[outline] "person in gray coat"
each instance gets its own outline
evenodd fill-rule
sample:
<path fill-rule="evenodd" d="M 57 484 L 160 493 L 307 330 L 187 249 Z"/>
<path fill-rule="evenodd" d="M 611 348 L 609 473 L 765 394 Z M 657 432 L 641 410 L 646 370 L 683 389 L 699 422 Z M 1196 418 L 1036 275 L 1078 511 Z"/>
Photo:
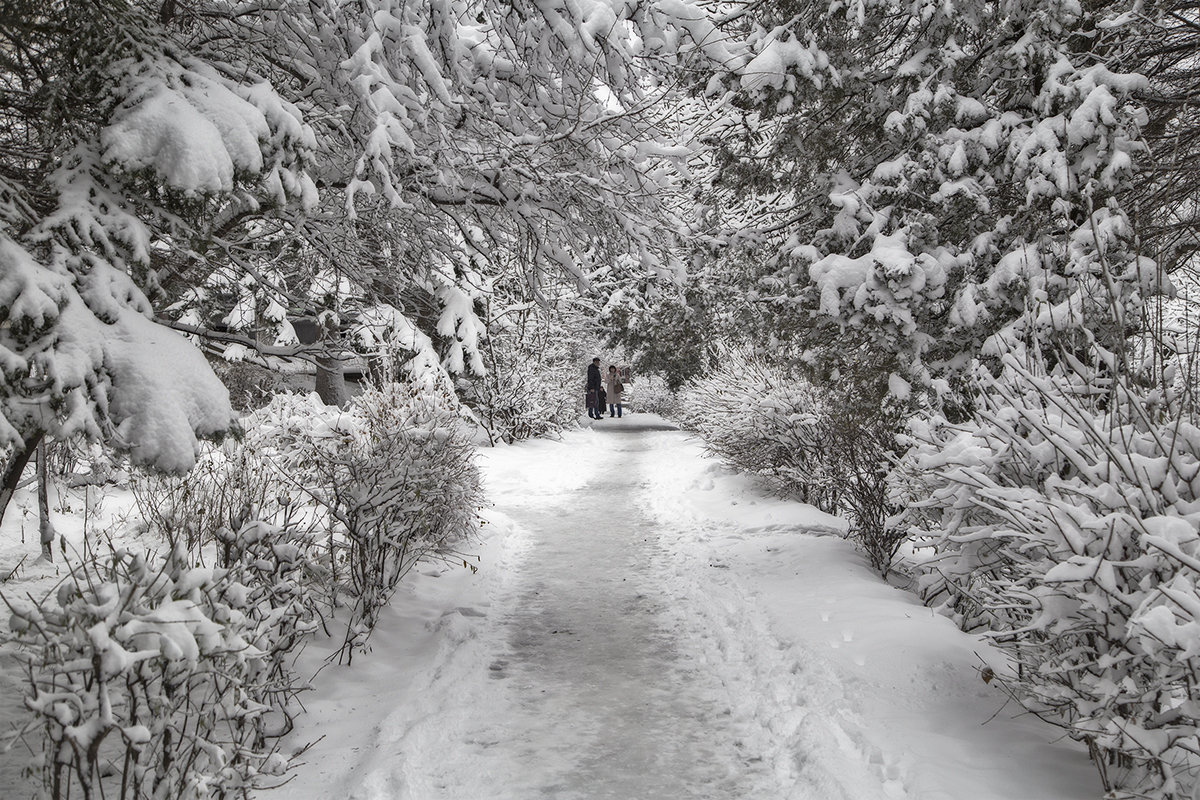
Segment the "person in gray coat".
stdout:
<path fill-rule="evenodd" d="M 605 376 L 605 388 L 608 403 L 609 417 L 615 416 L 619 419 L 622 415 L 622 397 L 624 386 L 615 365 L 610 365 Z"/>

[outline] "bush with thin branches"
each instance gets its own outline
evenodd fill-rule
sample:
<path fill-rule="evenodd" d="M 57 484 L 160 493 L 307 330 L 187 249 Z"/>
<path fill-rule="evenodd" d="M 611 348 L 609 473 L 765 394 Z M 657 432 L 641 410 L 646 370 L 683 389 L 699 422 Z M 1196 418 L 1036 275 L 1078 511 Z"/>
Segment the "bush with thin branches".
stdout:
<path fill-rule="evenodd" d="M 886 572 L 904 535 L 888 522 L 893 510 L 887 497 L 886 480 L 895 453 L 895 436 L 904 412 L 893 402 L 874 402 L 853 384 L 820 387 L 793 371 L 736 351 L 725 358 L 720 367 L 691 384 L 681 398 L 683 424 L 704 438 L 708 450 L 736 468 L 760 477 L 777 493 L 798 498 L 831 513 L 846 513 L 852 525 L 852 535 L 876 568 Z"/>
<path fill-rule="evenodd" d="M 953 423 L 940 416 L 912 422 L 909 433 L 911 448 L 893 476 L 893 500 L 906 508 L 901 519 L 925 557 L 912 565 L 926 600 L 954 614 L 965 628 L 979 629 L 1010 653 L 1016 670 L 1005 684 L 1029 709 L 1059 725 L 1088 746 L 1111 798 L 1191 798 L 1200 765 L 1200 705 L 1195 701 L 1200 670 L 1200 429 L 1166 390 L 1113 371 L 1111 354 L 1090 362 L 1064 353 L 1055 366 L 1007 355 L 995 374 L 982 369 L 976 374 L 977 406 L 969 420 Z"/>
<path fill-rule="evenodd" d="M 483 490 L 466 421 L 462 418 L 452 392 L 399 383 L 367 388 L 345 411 L 321 404 L 314 396 L 280 396 L 257 414 L 254 434 L 247 437 L 273 465 L 281 479 L 313 503 L 326 532 L 335 595 L 340 589 L 353 603 L 341 654 L 346 660 L 363 645 L 401 578 L 416 564 L 425 559 L 459 560 L 457 548 L 477 528 Z"/>
<path fill-rule="evenodd" d="M 40 762 L 32 766 L 50 800 L 106 798 L 245 798 L 265 776 L 280 776 L 288 766 L 275 745 L 289 731 L 302 685 L 290 667 L 296 651 L 319 623 L 311 600 L 303 591 L 304 549 L 288 532 L 252 522 L 229 536 L 231 561 L 223 568 L 199 567 L 181 545 L 160 556 L 115 549 L 108 557 L 81 563 L 57 589 L 38 602 L 24 603 L 4 596 L 27 673 L 25 736 L 37 732 L 43 747 Z"/>

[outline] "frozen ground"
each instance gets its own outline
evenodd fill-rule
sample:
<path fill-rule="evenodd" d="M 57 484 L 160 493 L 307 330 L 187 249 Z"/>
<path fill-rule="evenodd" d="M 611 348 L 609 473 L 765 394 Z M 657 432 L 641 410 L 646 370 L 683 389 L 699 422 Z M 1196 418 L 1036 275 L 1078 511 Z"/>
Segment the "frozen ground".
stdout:
<path fill-rule="evenodd" d="M 841 523 L 807 506 L 762 497 L 751 483 L 703 459 L 696 443 L 650 416 L 635 415 L 570 434 L 560 443 L 538 442 L 483 452 L 493 502 L 473 573 L 463 568 L 428 567 L 405 584 L 373 640 L 374 651 L 350 667 L 328 667 L 319 675 L 290 748 L 316 740 L 283 793 L 288 800 L 529 800 L 747 798 L 758 800 L 1081 800 L 1102 794 L 1085 755 L 1048 726 L 1005 707 L 1001 692 L 982 683 L 977 670 L 985 663 L 1002 668 L 998 654 L 873 575 L 850 545 L 830 533 Z"/>

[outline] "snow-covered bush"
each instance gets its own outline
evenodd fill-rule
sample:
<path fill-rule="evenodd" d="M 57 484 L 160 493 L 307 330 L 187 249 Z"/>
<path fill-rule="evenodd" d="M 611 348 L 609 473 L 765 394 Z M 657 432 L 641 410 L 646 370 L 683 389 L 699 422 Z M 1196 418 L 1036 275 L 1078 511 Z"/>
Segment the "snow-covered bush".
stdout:
<path fill-rule="evenodd" d="M 202 549 L 219 540 L 222 529 L 239 530 L 250 518 L 274 522 L 288 505 L 288 492 L 295 490 L 283 480 L 276 469 L 259 453 L 257 436 L 242 442 L 228 441 L 222 445 L 205 448 L 192 471 L 185 476 L 148 472 L 137 473 L 131 487 L 143 520 L 151 531 L 173 546 L 182 546 L 195 557 L 202 558 Z"/>
<path fill-rule="evenodd" d="M 893 476 L 893 499 L 907 508 L 900 519 L 931 556 L 913 566 L 927 600 L 956 613 L 966 628 L 982 628 L 1011 654 L 1017 669 L 1008 686 L 1032 711 L 1061 725 L 1089 747 L 1112 798 L 1191 798 L 1200 759 L 1196 733 L 1200 723 L 1196 692 L 1200 664 L 1200 428 L 1159 388 L 1112 376 L 1108 363 L 1085 364 L 1078 358 L 1062 357 L 1054 369 L 1033 370 L 1023 359 L 1006 355 L 997 376 L 980 369 L 976 413 L 956 425 L 939 416 L 910 425 L 911 448 Z"/>
<path fill-rule="evenodd" d="M 886 483 L 902 411 L 889 403 L 873 402 L 853 386 L 819 387 L 793 372 L 744 354 L 729 353 L 719 368 L 693 383 L 681 396 L 683 426 L 700 433 L 710 451 L 736 468 L 758 476 L 779 493 L 796 496 L 831 513 L 847 513 L 852 524 L 852 535 L 878 569 L 886 571 L 903 535 L 888 523 L 890 512 Z"/>
<path fill-rule="evenodd" d="M 839 489 L 822 422 L 825 394 L 807 382 L 751 356 L 735 352 L 723 359 L 721 366 L 692 383 L 681 394 L 681 419 L 683 426 L 700 434 L 709 450 L 740 470 L 759 476 L 777 493 L 792 495 L 831 511 L 837 506 Z"/>
<path fill-rule="evenodd" d="M 905 531 L 892 524 L 891 517 L 896 510 L 889 497 L 887 479 L 897 454 L 897 435 L 908 413 L 904 404 L 892 398 L 870 400 L 855 387 L 842 386 L 829 393 L 824 404 L 825 413 L 822 423 L 828 435 L 828 458 L 835 466 L 840 493 L 840 506 L 837 510 L 847 515 L 851 524 L 851 535 L 866 554 L 874 567 L 886 575 L 891 568 L 895 554 L 907 537 Z"/>
<path fill-rule="evenodd" d="M 290 732 L 296 708 L 293 700 L 302 686 L 295 680 L 291 668 L 297 652 L 322 621 L 327 609 L 324 596 L 310 589 L 328 583 L 329 563 L 312 530 L 307 526 L 293 524 L 293 515 L 285 512 L 283 526 L 252 519 L 237 529 L 223 528 L 218 531 L 220 546 L 219 566 L 239 585 L 228 594 L 229 602 L 236 605 L 253 625 L 252 633 L 243 633 L 243 638 L 261 654 L 258 699 L 271 709 L 261 720 L 261 731 L 264 737 L 278 737 Z"/>
<path fill-rule="evenodd" d="M 459 392 L 465 404 L 471 408 L 492 444 L 555 435 L 576 422 L 583 395 L 583 379 L 578 357 L 547 328 L 534 331 L 496 330 L 482 352 L 487 375 L 459 380 Z"/>
<path fill-rule="evenodd" d="M 58 591 L 30 605 L 5 599 L 13 613 L 12 626 L 27 655 L 30 719 L 24 727 L 25 738 L 40 737 L 46 757 L 35 768 L 50 797 L 200 798 L 246 796 L 260 775 L 280 775 L 286 766 L 271 744 L 290 729 L 299 685 L 290 668 L 297 650 L 345 597 L 351 605 L 342 652 L 347 657 L 365 640 L 400 578 L 422 557 L 458 558 L 452 547 L 475 528 L 481 487 L 466 429 L 451 392 L 425 386 L 392 384 L 368 390 L 345 411 L 321 404 L 315 397 L 281 396 L 248 419 L 243 441 L 209 448 L 188 480 L 142 475 L 135 491 L 152 529 L 168 543 L 164 558 L 123 551 L 80 565 Z"/>
<path fill-rule="evenodd" d="M 231 562 L 224 568 L 198 567 L 182 547 L 171 548 L 163 558 L 123 551 L 80 565 L 58 589 L 34 605 L 3 598 L 13 613 L 10 624 L 24 651 L 28 682 L 26 705 L 33 715 L 24 730 L 27 737 L 39 732 L 44 752 L 35 767 L 48 797 L 180 798 L 245 797 L 259 776 L 279 776 L 287 765 L 272 743 L 288 730 L 295 697 L 301 687 L 289 669 L 294 651 L 318 623 L 296 573 L 304 567 L 303 551 L 286 531 L 250 523 L 235 534 L 229 533 Z"/>
<path fill-rule="evenodd" d="M 681 402 L 679 393 L 671 390 L 665 379 L 653 373 L 640 375 L 626 384 L 626 392 L 622 399 L 626 409 L 642 413 L 653 413 L 669 419 L 679 419 L 682 415 L 684 406 Z"/>
<path fill-rule="evenodd" d="M 477 528 L 477 511 L 482 503 L 482 486 L 466 427 L 450 390 L 395 383 L 366 389 L 345 411 L 321 404 L 315 396 L 281 396 L 255 415 L 253 432 L 247 435 L 294 488 L 314 501 L 329 530 L 330 580 L 350 594 L 354 604 L 342 652 L 347 659 L 364 642 L 400 579 L 420 560 L 433 557 L 454 558 L 454 548 Z"/>
<path fill-rule="evenodd" d="M 69 487 L 90 486 L 102 487 L 111 484 L 122 486 L 128 485 L 130 475 L 128 462 L 119 453 L 98 443 L 88 443 L 82 440 L 77 439 L 69 441 L 70 455 L 63 460 L 61 472 L 57 473 Z M 54 470 L 53 460 L 50 468 Z"/>
<path fill-rule="evenodd" d="M 480 477 L 474 464 L 468 426 L 452 393 L 444 387 L 394 383 L 367 389 L 345 410 L 323 404 L 316 395 L 281 395 L 243 420 L 243 440 L 208 449 L 186 479 L 150 474 L 139 476 L 134 491 L 148 526 L 174 546 L 182 546 L 197 560 L 212 558 L 221 564 L 231 561 L 229 536 L 251 519 L 287 527 L 304 539 L 305 588 L 332 609 L 348 599 L 355 607 L 348 620 L 347 647 L 362 645 L 399 580 L 418 560 L 438 554 L 444 556 L 476 526 L 475 511 L 482 505 Z"/>

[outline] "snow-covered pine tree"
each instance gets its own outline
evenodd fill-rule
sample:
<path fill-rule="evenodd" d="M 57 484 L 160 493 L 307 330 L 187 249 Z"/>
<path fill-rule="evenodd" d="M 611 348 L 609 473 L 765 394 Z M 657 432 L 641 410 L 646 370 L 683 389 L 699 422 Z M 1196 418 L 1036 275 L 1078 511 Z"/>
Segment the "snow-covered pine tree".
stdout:
<path fill-rule="evenodd" d="M 897 357 L 896 369 L 926 382 L 963 368 L 995 332 L 1017 323 L 1008 340 L 1074 324 L 1096 327 L 1109 316 L 1106 299 L 1096 308 L 1097 258 L 1080 249 L 1133 251 L 1133 234 L 1122 200 L 1132 189 L 1137 159 L 1146 153 L 1137 133 L 1147 116 L 1135 97 L 1150 86 L 1144 76 L 1122 71 L 1124 42 L 1145 36 L 1146 18 L 1128 3 L 1052 4 L 1015 1 L 1000 3 L 973 2 L 896 4 L 870 1 L 796 7 L 771 3 L 732 23 L 744 28 L 755 57 L 726 76 L 730 100 L 743 109 L 714 140 L 719 173 L 713 203 L 736 201 L 740 216 L 757 224 L 734 238 L 775 237 L 780 255 L 749 275 L 755 299 L 791 320 L 783 326 L 834 358 L 826 328 L 850 331 Z M 1115 294 L 1132 305 L 1157 288 L 1150 262 L 1133 259 L 1112 274 Z M 1045 298 L 1048 311 L 1031 328 L 1024 322 L 1029 298 Z M 1120 329 L 1105 334 L 1110 343 L 1124 338 Z"/>
<path fill-rule="evenodd" d="M 1188 797 L 1195 782 L 1194 637 L 1197 575 L 1191 482 L 1197 470 L 1187 409 L 1173 396 L 1160 352 L 1143 360 L 1130 337 L 1144 338 L 1146 299 L 1171 291 L 1161 269 L 1191 257 L 1195 242 L 1182 231 L 1195 209 L 1194 186 L 1167 142 L 1174 136 L 1184 153 L 1194 145 L 1187 44 L 1194 39 L 1194 11 L 1156 3 L 1039 3 L 1013 2 L 766 4 L 730 19 L 748 34 L 755 56 L 724 78 L 742 112 L 727 123 L 714 162 L 723 167 L 710 204 L 759 214 L 755 230 L 724 235 L 719 244 L 775 237 L 780 253 L 766 268 L 739 271 L 750 299 L 784 317 L 759 316 L 776 342 L 795 342 L 822 375 L 909 394 L 899 375 L 846 375 L 846 354 L 867 346 L 893 359 L 893 369 L 918 386 L 910 450 L 898 469 L 896 501 L 909 507 L 906 519 L 939 556 L 923 567 L 930 587 L 950 590 L 958 612 L 993 629 L 1021 667 L 1008 685 L 1028 707 L 1058 722 L 1090 747 L 1113 797 Z"/>

